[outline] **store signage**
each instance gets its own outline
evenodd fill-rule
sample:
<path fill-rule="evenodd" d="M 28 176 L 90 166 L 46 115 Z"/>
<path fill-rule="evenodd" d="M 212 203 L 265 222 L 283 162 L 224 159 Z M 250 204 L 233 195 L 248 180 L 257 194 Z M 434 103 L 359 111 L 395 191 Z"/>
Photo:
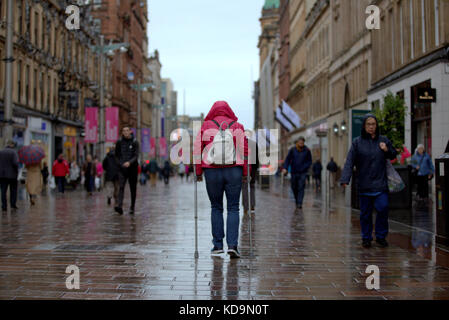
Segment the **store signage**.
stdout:
<path fill-rule="evenodd" d="M 284 101 L 282 101 L 282 113 L 287 120 L 297 129 L 300 129 L 301 127 L 301 119 L 299 115 Z"/>
<path fill-rule="evenodd" d="M 85 111 L 85 137 L 84 141 L 87 143 L 97 143 L 98 139 L 98 108 L 94 107 L 95 108 L 86 108 Z"/>
<path fill-rule="evenodd" d="M 435 103 L 436 101 L 436 89 L 428 88 L 418 88 L 418 102 L 421 103 Z"/>
<path fill-rule="evenodd" d="M 106 108 L 106 138 L 105 140 L 108 144 L 109 142 L 114 143 L 119 139 L 119 108 L 117 107 L 109 107 L 111 108 Z"/>
<path fill-rule="evenodd" d="M 278 121 L 288 132 L 294 131 L 294 127 L 293 126 L 284 116 L 282 112 L 280 107 L 278 107 L 276 111 L 276 121 Z"/>
<path fill-rule="evenodd" d="M 70 137 L 76 137 L 77 133 L 76 128 L 72 127 L 68 127 L 68 126 L 64 128 L 64 135 Z"/>

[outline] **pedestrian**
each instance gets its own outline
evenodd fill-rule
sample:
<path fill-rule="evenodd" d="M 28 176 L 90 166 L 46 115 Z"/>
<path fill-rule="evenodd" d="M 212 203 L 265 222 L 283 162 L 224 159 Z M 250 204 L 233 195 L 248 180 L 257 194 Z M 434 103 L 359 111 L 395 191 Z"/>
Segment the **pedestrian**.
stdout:
<path fill-rule="evenodd" d="M 46 161 L 43 162 L 43 163 L 41 172 L 43 181 L 44 190 L 45 190 L 48 183 L 49 171 L 48 166 Z"/>
<path fill-rule="evenodd" d="M 30 204 L 33 206 L 34 205 L 38 194 L 42 192 L 42 180 L 41 167 L 41 163 L 37 163 L 39 164 L 34 164 L 26 165 L 27 170 L 26 179 L 26 189 L 29 195 L 30 200 Z"/>
<path fill-rule="evenodd" d="M 250 164 L 251 168 L 250 179 L 249 184 L 250 192 L 249 190 L 250 194 L 248 197 L 248 181 L 245 181 L 242 185 L 242 202 L 244 210 L 244 214 L 248 214 L 249 210 L 250 209 L 253 213 L 255 210 L 256 202 L 255 191 L 255 187 L 257 171 L 259 167 L 259 160 L 257 156 L 258 152 L 258 148 L 256 143 L 256 147 L 254 152 L 256 153 L 255 160 L 256 158 L 256 163 L 254 164 Z M 252 152 L 252 148 L 251 150 L 248 152 Z"/>
<path fill-rule="evenodd" d="M 52 174 L 55 178 L 57 187 L 58 185 L 58 190 L 61 194 L 65 192 L 65 184 L 66 178 L 70 173 L 69 165 L 67 161 L 64 158 L 63 154 L 60 154 L 57 159 L 57 160 L 54 161 L 52 169 Z"/>
<path fill-rule="evenodd" d="M 157 176 L 159 171 L 159 167 L 157 162 L 156 159 L 152 159 L 148 165 L 148 170 L 150 177 L 151 186 L 154 187 L 156 186 L 158 177 Z"/>
<path fill-rule="evenodd" d="M 321 190 L 321 177 L 323 168 L 320 160 L 318 159 L 313 165 L 313 176 L 315 183 L 315 188 L 316 192 L 322 191 Z"/>
<path fill-rule="evenodd" d="M 418 188 L 417 192 L 417 196 L 419 200 L 425 200 L 429 198 L 429 182 L 433 177 L 435 170 L 432 160 L 429 154 L 425 152 L 425 148 L 423 144 L 419 144 L 417 148 L 413 157 L 412 156 L 411 164 L 414 170 L 415 174 L 416 181 Z"/>
<path fill-rule="evenodd" d="M 296 142 L 296 146 L 291 149 L 290 150 L 285 161 L 284 160 L 283 171 L 284 175 L 288 173 L 288 170 L 291 165 L 291 188 L 293 192 L 296 202 L 297 209 L 302 209 L 304 196 L 305 183 L 309 170 L 312 165 L 312 158 L 310 149 L 305 145 L 305 137 L 300 137 Z"/>
<path fill-rule="evenodd" d="M 164 166 L 162 170 L 163 175 L 164 177 L 164 181 L 167 186 L 169 184 L 169 180 L 171 171 L 171 167 L 169 161 L 165 161 Z"/>
<path fill-rule="evenodd" d="M 334 160 L 334 159 L 335 158 L 331 157 L 330 161 L 327 166 L 327 170 L 329 171 L 330 175 L 330 188 L 332 188 L 333 189 L 336 183 L 336 174 L 338 170 L 338 166 Z"/>
<path fill-rule="evenodd" d="M 243 181 L 246 181 L 247 171 L 248 144 L 244 134 L 244 127 L 238 121 L 238 119 L 228 104 L 224 101 L 220 101 L 215 103 L 205 119 L 201 129 L 201 134 L 196 138 L 194 154 L 196 158 L 202 158 L 201 163 L 196 165 L 196 169 L 197 181 L 202 181 L 202 176 L 203 170 L 205 175 L 207 192 L 211 203 L 211 215 L 213 242 L 214 247 L 211 252 L 212 255 L 217 255 L 223 253 L 223 240 L 225 236 L 224 230 L 223 211 L 223 195 L 226 194 L 227 204 L 227 218 L 226 239 L 228 247 L 227 253 L 233 258 L 239 258 L 240 254 L 238 249 L 239 225 L 240 195 Z M 232 143 L 238 157 L 242 152 L 244 154 L 235 161 L 215 161 L 215 154 L 221 154 L 221 146 L 228 146 Z M 233 130 L 233 141 L 228 139 L 230 136 L 225 133 L 225 141 L 217 147 L 220 151 L 216 151 L 212 147 L 215 143 L 215 138 L 218 133 L 219 128 Z M 209 141 L 202 141 L 205 134 L 210 137 Z M 207 158 L 201 157 L 206 147 Z M 229 158 L 233 155 L 224 153 L 225 158 Z M 211 133 L 214 133 L 214 137 L 211 137 Z M 241 147 L 241 141 L 245 143 Z M 217 162 L 226 164 L 217 164 Z"/>
<path fill-rule="evenodd" d="M 185 166 L 186 181 L 188 182 L 189 181 L 190 173 L 190 167 L 187 163 Z"/>
<path fill-rule="evenodd" d="M 74 158 L 73 160 L 70 167 L 70 183 L 74 190 L 76 190 L 80 176 L 81 171 L 80 168 Z"/>
<path fill-rule="evenodd" d="M 12 209 L 18 209 L 16 205 L 17 199 L 18 176 L 19 166 L 19 160 L 18 155 L 15 149 L 16 145 L 15 141 L 9 140 L 6 145 L 4 149 L 0 151 L 0 182 L 1 186 L 2 206 L 2 210 L 7 212 L 7 192 L 9 187 L 10 193 L 10 205 Z"/>
<path fill-rule="evenodd" d="M 401 148 L 397 148 L 396 150 L 399 155 L 400 153 L 400 164 L 404 166 L 408 158 L 412 158 L 410 157 L 412 156 L 410 152 L 404 144 Z M 396 158 L 390 162 L 393 164 L 394 164 L 398 162 L 398 159 Z"/>
<path fill-rule="evenodd" d="M 107 196 L 107 204 L 111 206 L 112 198 L 114 199 L 114 204 L 118 204 L 119 182 L 119 170 L 120 170 L 118 162 L 115 156 L 115 147 L 112 147 L 104 159 L 102 165 L 105 172 L 105 188 Z"/>
<path fill-rule="evenodd" d="M 96 165 L 93 161 L 91 155 L 90 154 L 86 156 L 86 161 L 83 165 L 82 169 L 82 173 L 84 178 L 84 186 L 89 196 L 92 196 L 95 186 L 95 179 L 97 175 L 96 169 Z"/>
<path fill-rule="evenodd" d="M 178 167 L 178 173 L 181 179 L 181 181 L 182 183 L 183 179 L 185 172 L 185 164 L 184 166 L 183 162 L 181 162 Z"/>
<path fill-rule="evenodd" d="M 116 204 L 115 211 L 121 215 L 123 214 L 123 201 L 126 183 L 129 179 L 129 183 L 131 194 L 131 201 L 130 214 L 134 214 L 135 210 L 135 205 L 137 192 L 138 172 L 139 142 L 134 137 L 129 127 L 125 126 L 122 130 L 122 137 L 116 144 L 115 154 L 119 164 L 119 190 L 118 203 Z"/>
<path fill-rule="evenodd" d="M 360 216 L 362 240 L 362 244 L 364 248 L 369 248 L 373 239 L 373 228 L 372 213 L 375 208 L 377 212 L 375 231 L 376 237 L 376 242 L 382 247 L 387 247 L 388 243 L 386 239 L 389 230 L 388 221 L 389 201 L 388 194 L 389 192 L 386 166 L 388 161 L 396 158 L 397 153 L 391 142 L 388 138 L 381 136 L 377 118 L 371 114 L 367 114 L 364 118 L 360 136 L 353 141 L 351 148 L 347 156 L 346 161 L 340 182 L 341 185 L 345 187 L 349 184 L 355 165 L 357 172 L 357 184 L 360 201 L 360 205 L 361 211 Z"/>
<path fill-rule="evenodd" d="M 102 176 L 104 171 L 101 160 L 100 162 L 97 156 L 94 159 L 95 169 L 96 167 L 96 173 L 94 183 L 95 181 L 95 187 L 97 191 L 99 191 L 101 190 L 102 180 Z"/>

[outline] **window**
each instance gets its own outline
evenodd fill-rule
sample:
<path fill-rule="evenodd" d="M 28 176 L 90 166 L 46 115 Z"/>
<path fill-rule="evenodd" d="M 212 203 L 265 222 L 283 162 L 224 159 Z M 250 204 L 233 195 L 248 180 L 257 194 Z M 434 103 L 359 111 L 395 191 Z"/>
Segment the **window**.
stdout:
<path fill-rule="evenodd" d="M 19 35 L 22 35 L 23 33 L 23 0 L 17 0 L 18 21 L 18 31 Z M 2 4 L 4 0 L 0 1 Z"/>
<path fill-rule="evenodd" d="M 44 110 L 45 97 L 44 90 L 44 77 L 43 72 L 41 72 L 39 73 L 39 77 L 40 95 L 40 109 L 43 110 Z"/>
<path fill-rule="evenodd" d="M 28 64 L 26 67 L 25 80 L 26 98 L 26 106 L 29 106 L 29 93 L 30 89 L 29 85 L 30 77 L 30 67 Z"/>
<path fill-rule="evenodd" d="M 38 70 L 36 69 L 34 69 L 34 73 L 33 80 L 34 78 L 33 91 L 33 100 L 34 106 L 37 110 L 38 101 L 37 100 L 37 95 L 38 77 Z"/>
<path fill-rule="evenodd" d="M 39 16 L 38 12 L 35 12 L 34 17 L 34 38 L 36 47 L 39 47 Z"/>
<path fill-rule="evenodd" d="M 18 84 L 17 97 L 17 101 L 20 105 L 21 96 L 22 80 L 21 74 L 22 68 L 22 63 L 19 59 L 17 65 L 17 78 Z"/>
<path fill-rule="evenodd" d="M 51 79 L 50 75 L 48 75 L 47 88 L 47 101 L 46 108 L 46 112 L 49 112 L 51 100 Z"/>
<path fill-rule="evenodd" d="M 45 27 L 46 29 L 46 18 L 44 17 L 42 21 L 42 29 L 41 36 L 42 34 L 41 41 L 42 49 L 45 50 L 46 48 L 46 43 L 45 38 L 46 32 Z"/>

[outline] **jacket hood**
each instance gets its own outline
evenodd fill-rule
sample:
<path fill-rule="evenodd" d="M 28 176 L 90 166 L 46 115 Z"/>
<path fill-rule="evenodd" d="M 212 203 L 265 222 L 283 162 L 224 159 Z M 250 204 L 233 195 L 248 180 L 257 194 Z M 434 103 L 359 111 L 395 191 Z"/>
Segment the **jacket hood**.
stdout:
<path fill-rule="evenodd" d="M 238 119 L 226 101 L 218 101 L 216 102 L 215 102 L 205 119 L 205 121 L 212 120 L 214 120 L 216 117 L 221 116 L 229 118 L 233 121 L 238 121 Z"/>
<path fill-rule="evenodd" d="M 371 114 L 368 114 L 364 116 L 361 130 L 361 134 L 362 138 L 366 139 L 370 139 L 372 137 L 366 132 L 365 127 L 366 122 L 369 118 L 373 118 L 375 119 L 377 124 L 376 129 L 376 137 L 377 139 L 380 135 L 380 131 L 379 127 L 378 120 L 375 115 Z"/>

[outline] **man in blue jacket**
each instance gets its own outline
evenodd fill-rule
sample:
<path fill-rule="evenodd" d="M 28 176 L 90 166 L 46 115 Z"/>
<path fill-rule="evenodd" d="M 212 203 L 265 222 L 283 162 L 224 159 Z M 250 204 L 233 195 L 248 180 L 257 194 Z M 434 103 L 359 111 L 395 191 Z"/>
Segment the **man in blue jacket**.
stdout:
<path fill-rule="evenodd" d="M 310 150 L 305 146 L 305 137 L 300 137 L 296 142 L 296 146 L 290 150 L 286 159 L 284 163 L 283 170 L 284 175 L 288 173 L 289 166 L 291 166 L 291 187 L 296 200 L 296 204 L 298 209 L 302 209 L 304 194 L 305 184 L 307 173 L 312 164 L 312 158 Z"/>
<path fill-rule="evenodd" d="M 378 121 L 374 115 L 368 114 L 364 118 L 361 134 L 358 138 L 353 141 L 351 148 L 347 156 L 346 161 L 340 182 L 345 188 L 349 184 L 355 165 L 357 172 L 357 186 L 360 197 L 360 207 L 361 211 L 360 218 L 361 223 L 363 247 L 367 248 L 371 247 L 373 229 L 372 214 L 375 208 L 378 214 L 377 214 L 375 230 L 376 236 L 376 242 L 382 247 L 388 247 L 386 239 L 388 232 L 388 209 L 389 205 L 388 192 L 389 192 L 386 168 L 387 161 L 392 160 L 396 158 L 397 152 L 388 138 L 380 135 Z"/>

